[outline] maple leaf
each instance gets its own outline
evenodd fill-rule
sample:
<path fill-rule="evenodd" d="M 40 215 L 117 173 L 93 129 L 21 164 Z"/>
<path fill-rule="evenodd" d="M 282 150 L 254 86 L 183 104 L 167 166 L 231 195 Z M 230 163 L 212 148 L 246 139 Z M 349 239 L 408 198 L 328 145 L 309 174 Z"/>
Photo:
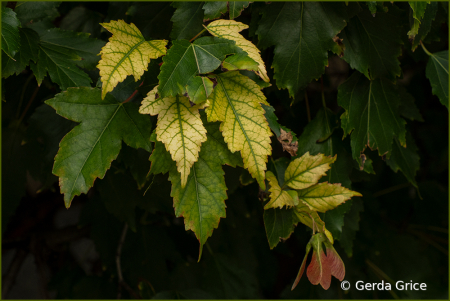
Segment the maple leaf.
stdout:
<path fill-rule="evenodd" d="M 172 6 L 176 8 L 174 13 L 170 20 L 173 24 L 173 27 L 170 36 L 173 40 L 189 39 L 193 38 L 196 34 L 202 30 L 203 15 L 202 5 L 203 7 L 203 2 L 181 2 L 173 2 Z"/>
<path fill-rule="evenodd" d="M 199 74 L 205 74 L 213 71 L 220 66 L 226 55 L 241 52 L 243 51 L 236 47 L 234 42 L 224 39 L 212 37 L 203 37 L 191 43 L 185 40 L 173 41 L 173 46 L 168 50 L 167 55 L 163 57 L 163 63 L 161 67 L 161 72 L 158 77 L 159 81 L 159 93 L 162 97 L 173 96 L 177 94 L 184 94 L 186 90 L 186 85 L 194 85 L 194 78 Z"/>
<path fill-rule="evenodd" d="M 102 84 L 102 98 L 105 98 L 106 93 L 111 92 L 118 83 L 123 81 L 129 75 L 133 75 L 137 82 L 146 70 L 151 59 L 155 59 L 166 54 L 166 40 L 158 40 L 146 41 L 139 29 L 133 24 L 128 24 L 121 20 L 108 22 L 100 24 L 113 34 L 108 43 L 101 49 L 101 59 L 97 67 L 99 67 Z"/>
<path fill-rule="evenodd" d="M 238 71 L 232 71 L 210 76 L 217 80 L 217 85 L 208 99 L 210 104 L 206 110 L 208 117 L 208 121 L 222 121 L 221 128 L 225 141 L 232 152 L 240 151 L 244 162 L 244 167 L 248 169 L 253 178 L 257 180 L 261 188 L 265 189 L 265 182 L 264 184 L 267 156 L 271 154 L 270 137 L 272 134 L 264 115 L 265 112 L 260 103 L 268 104 L 258 85 L 245 76 L 241 75 Z"/>
<path fill-rule="evenodd" d="M 38 56 L 36 63 L 31 62 L 30 66 L 37 79 L 39 86 L 47 74 L 47 71 L 52 81 L 58 84 L 63 91 L 69 87 L 84 86 L 90 86 L 91 80 L 87 74 L 75 65 L 85 68 L 93 67 L 98 59 L 97 54 L 105 42 L 90 38 L 88 33 L 79 33 L 68 31 L 64 31 L 57 28 L 53 28 L 48 30 L 40 30 L 39 33 L 40 38 Z"/>
<path fill-rule="evenodd" d="M 349 14 L 344 3 L 304 2 L 275 2 L 266 6 L 256 33 L 259 39 L 258 46 L 264 49 L 274 45 L 274 57 L 272 67 L 275 71 L 274 78 L 279 89 L 288 89 L 290 97 L 294 97 L 297 92 L 304 87 L 313 79 L 318 78 L 324 73 L 325 67 L 328 63 L 328 56 L 327 51 L 332 49 L 335 43 L 332 39 L 345 27 L 346 23 L 353 14 L 355 4 L 349 4 Z"/>
<path fill-rule="evenodd" d="M 20 49 L 20 36 L 19 32 L 20 22 L 17 17 L 16 13 L 10 8 L 2 7 L 1 10 L 1 26 L 2 30 L 1 31 L 2 39 L 1 43 L 2 49 L 10 58 L 13 58 Z"/>
<path fill-rule="evenodd" d="M 218 19 L 223 13 L 224 15 L 228 10 L 230 19 L 234 19 L 238 17 L 242 12 L 251 2 L 245 1 L 210 1 L 212 2 L 207 2 L 203 5 L 204 15 L 204 21 Z"/>
<path fill-rule="evenodd" d="M 247 53 L 249 57 L 259 64 L 257 74 L 266 82 L 271 82 L 267 75 L 267 73 L 264 62 L 260 55 L 260 50 L 253 44 L 249 41 L 244 38 L 239 32 L 243 30 L 248 28 L 248 25 L 232 20 L 217 20 L 208 24 L 205 28 L 213 35 L 217 37 L 228 39 L 236 42 L 236 46 L 237 46 Z"/>
<path fill-rule="evenodd" d="M 378 12 L 374 18 L 368 10 L 363 10 L 350 20 L 348 24 L 339 35 L 345 46 L 343 59 L 349 63 L 351 67 L 362 73 L 369 79 L 373 79 L 385 77 L 393 81 L 401 73 L 399 57 L 402 51 L 401 31 L 399 10 L 392 6 L 388 12 Z"/>
<path fill-rule="evenodd" d="M 417 33 L 411 38 L 413 39 L 412 46 L 412 50 L 413 52 L 417 48 L 421 41 L 423 41 L 427 36 L 429 34 L 432 27 L 432 24 L 435 19 L 438 9 L 439 2 L 432 2 L 428 4 L 427 5 L 423 18 L 420 21 L 420 28 L 419 26 Z M 415 26 L 417 21 L 415 18 L 414 20 L 414 24 Z M 413 1 L 409 4 L 412 5 Z"/>
<path fill-rule="evenodd" d="M 130 146 L 136 148 L 142 148 L 150 152 L 151 148 L 149 129 L 151 125 L 150 120 L 147 116 L 139 114 L 137 106 L 132 103 L 120 103 L 113 96 L 109 95 L 102 100 L 100 89 L 94 88 L 83 87 L 79 88 L 70 88 L 66 91 L 57 95 L 52 99 L 45 102 L 54 108 L 58 114 L 66 118 L 80 123 L 61 140 L 59 150 L 55 158 L 53 173 L 58 176 L 66 207 L 69 207 L 74 196 L 86 193 L 93 185 L 95 178 L 103 178 L 112 161 L 116 159 L 123 141 Z"/>
<path fill-rule="evenodd" d="M 185 187 L 192 165 L 197 161 L 202 142 L 206 142 L 206 131 L 200 118 L 198 106 L 191 107 L 189 100 L 187 97 L 177 95 L 173 97 L 156 97 L 158 86 L 151 90 L 143 101 L 139 111 L 142 114 L 158 115 L 158 120 L 156 129 L 157 139 L 165 144 L 166 148 L 171 154 L 173 159 L 177 164 L 177 168 L 181 175 L 181 186 Z"/>
<path fill-rule="evenodd" d="M 17 52 L 13 59 L 6 55 L 2 56 L 2 77 L 6 78 L 7 77 L 15 73 L 17 75 L 24 70 L 31 60 L 34 62 L 36 62 L 38 58 L 39 48 L 39 35 L 34 30 L 27 28 L 19 28 L 20 40 L 21 47 L 19 52 Z"/>
<path fill-rule="evenodd" d="M 338 104 L 346 110 L 341 116 L 341 125 L 345 135 L 351 133 L 351 146 L 354 159 L 358 161 L 361 166 L 361 156 L 367 145 L 372 149 L 378 149 L 379 156 L 384 155 L 389 158 L 392 148 L 392 144 L 394 136 L 398 138 L 402 145 L 405 145 L 405 126 L 406 122 L 400 116 L 398 108 L 400 104 L 398 92 L 396 88 L 390 81 L 383 79 L 379 79 L 371 81 L 364 77 L 361 73 L 355 72 L 338 88 Z"/>
<path fill-rule="evenodd" d="M 208 96 L 212 93 L 214 84 L 210 79 L 206 77 L 196 76 L 197 77 L 192 77 L 187 84 L 187 87 L 186 87 L 188 95 L 191 101 L 195 104 L 199 104 L 206 101 Z"/>
<path fill-rule="evenodd" d="M 298 196 L 294 191 L 290 191 L 282 190 L 278 183 L 277 179 L 273 173 L 267 170 L 266 174 L 266 178 L 269 182 L 270 188 L 269 187 L 270 196 L 270 200 L 264 207 L 265 210 L 271 208 L 282 208 L 283 206 L 290 207 L 296 206 L 298 203 Z"/>
<path fill-rule="evenodd" d="M 430 81 L 432 88 L 432 93 L 439 97 L 440 102 L 448 108 L 449 108 L 448 89 L 448 84 L 449 78 L 448 74 L 449 66 L 448 54 L 448 50 L 443 51 L 439 52 L 433 54 L 426 51 L 430 57 L 427 64 L 426 71 L 426 76 Z"/>
<path fill-rule="evenodd" d="M 326 171 L 330 169 L 330 164 L 334 163 L 336 159 L 336 156 L 332 157 L 328 157 L 322 154 L 319 154 L 315 156 L 311 156 L 308 151 L 301 157 L 296 159 L 290 163 L 285 173 L 284 184 L 294 189 L 303 189 L 311 186 L 315 184 L 322 176 L 326 174 Z"/>
<path fill-rule="evenodd" d="M 228 149 L 219 130 L 219 123 L 205 123 L 208 139 L 202 145 L 198 160 L 193 165 L 185 186 L 181 183 L 182 179 L 176 169 L 172 168 L 169 174 L 169 179 L 172 183 L 172 190 L 171 195 L 174 199 L 174 203 L 175 213 L 177 217 L 183 216 L 185 221 L 185 226 L 186 230 L 192 230 L 195 234 L 200 243 L 199 261 L 202 253 L 202 248 L 206 241 L 212 234 L 213 230 L 218 227 L 220 219 L 225 217 L 225 204 L 227 187 L 226 187 L 222 165 L 227 164 L 234 167 L 238 165 L 242 165 L 242 161 L 238 154 L 232 154 Z"/>
<path fill-rule="evenodd" d="M 353 191 L 341 186 L 340 184 L 331 184 L 324 182 L 325 183 L 320 183 L 298 191 L 299 200 L 307 204 L 310 209 L 315 211 L 322 212 L 322 213 L 335 208 L 347 200 L 354 196 L 362 196 L 360 193 Z"/>

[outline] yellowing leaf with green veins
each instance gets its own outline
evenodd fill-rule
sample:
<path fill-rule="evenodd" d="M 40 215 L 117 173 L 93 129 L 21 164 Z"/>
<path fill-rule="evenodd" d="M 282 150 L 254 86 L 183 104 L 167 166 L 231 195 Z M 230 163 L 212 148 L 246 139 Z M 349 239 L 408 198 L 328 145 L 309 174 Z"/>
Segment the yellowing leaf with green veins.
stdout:
<path fill-rule="evenodd" d="M 332 244 L 333 242 L 333 237 L 331 233 L 326 229 L 325 224 L 321 219 L 317 212 L 312 210 L 305 204 L 301 202 L 300 201 L 299 205 L 294 208 L 294 214 L 300 222 L 312 229 L 314 224 L 314 230 L 325 234 Z"/>
<path fill-rule="evenodd" d="M 187 97 L 177 95 L 173 97 L 156 98 L 158 87 L 157 85 L 147 96 L 142 102 L 139 112 L 143 114 L 158 115 L 157 127 L 155 131 L 157 135 L 157 140 L 163 142 L 167 150 L 171 153 L 172 159 L 176 162 L 178 171 L 181 175 L 181 186 L 185 187 L 192 165 L 197 161 L 202 142 L 206 142 L 206 130 L 203 125 L 198 111 L 199 107 L 195 106 L 191 107 L 189 100 Z"/>
<path fill-rule="evenodd" d="M 269 182 L 270 188 L 269 190 L 270 194 L 270 200 L 264 207 L 265 210 L 272 208 L 281 208 L 285 206 L 290 207 L 296 206 L 298 203 L 298 197 L 295 201 L 287 191 L 281 189 L 275 176 L 271 171 L 267 171 L 266 178 Z"/>
<path fill-rule="evenodd" d="M 238 153 L 233 154 L 228 149 L 219 129 L 219 123 L 210 123 L 204 122 L 207 132 L 207 141 L 203 143 L 199 155 L 199 160 L 195 162 L 189 175 L 186 186 L 183 188 L 180 184 L 180 174 L 173 168 L 170 170 L 169 179 L 172 183 L 171 195 L 174 199 L 173 203 L 176 217 L 184 216 L 185 230 L 193 230 L 200 243 L 199 260 L 202 252 L 202 248 L 206 241 L 212 234 L 213 230 L 218 227 L 221 218 L 225 218 L 226 214 L 225 208 L 226 208 L 227 190 L 222 165 L 226 164 L 231 166 L 242 165 L 242 160 Z"/>
<path fill-rule="evenodd" d="M 142 75 L 147 69 L 150 59 L 155 59 L 161 56 L 165 55 L 167 40 L 161 40 L 146 41 L 140 31 L 133 23 L 128 24 L 122 20 L 114 21 L 114 20 L 109 23 L 102 23 L 101 25 L 113 34 L 108 43 L 101 49 L 101 59 L 97 67 L 99 67 L 102 85 L 102 98 L 105 98 L 106 93 L 111 92 L 118 83 L 123 81 L 129 75 L 133 75 L 136 81 L 139 80 Z"/>
<path fill-rule="evenodd" d="M 257 74 L 266 82 L 271 82 L 267 75 L 267 73 L 264 62 L 261 57 L 259 49 L 252 43 L 244 38 L 239 32 L 243 30 L 248 28 L 248 25 L 232 20 L 217 20 L 212 22 L 205 27 L 211 34 L 217 37 L 223 38 L 235 41 L 237 46 L 244 50 L 248 55 L 249 57 L 259 64 Z"/>
<path fill-rule="evenodd" d="M 265 189 L 265 174 L 267 158 L 271 153 L 271 142 L 270 137 L 272 134 L 265 116 L 265 112 L 260 103 L 268 104 L 258 85 L 247 77 L 242 75 L 237 71 L 231 71 L 212 76 L 217 80 L 217 85 L 208 99 L 210 105 L 206 110 L 208 117 L 208 121 L 222 121 L 220 129 L 231 152 L 240 151 L 244 162 L 244 166 L 257 181 L 262 189 Z"/>
<path fill-rule="evenodd" d="M 362 196 L 360 193 L 353 191 L 341 186 L 340 184 L 330 184 L 327 182 L 323 182 L 325 183 L 320 183 L 302 190 L 298 190 L 299 200 L 304 202 L 312 210 L 324 213 L 325 212 L 335 208 L 349 199 L 354 196 Z"/>
<path fill-rule="evenodd" d="M 288 185 L 290 187 L 294 189 L 304 189 L 313 185 L 317 183 L 320 178 L 330 169 L 330 164 L 334 163 L 336 159 L 336 156 L 330 157 L 320 154 L 313 156 L 306 152 L 302 157 L 298 158 L 291 162 L 285 172 L 285 181 L 284 185 Z"/>

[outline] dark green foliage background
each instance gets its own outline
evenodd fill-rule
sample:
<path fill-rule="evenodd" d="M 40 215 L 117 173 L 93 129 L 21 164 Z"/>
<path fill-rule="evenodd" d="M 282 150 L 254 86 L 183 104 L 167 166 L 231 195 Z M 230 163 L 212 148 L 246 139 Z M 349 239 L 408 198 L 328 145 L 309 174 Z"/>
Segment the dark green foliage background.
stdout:
<path fill-rule="evenodd" d="M 54 225 L 54 218 L 64 205 L 56 177 L 51 172 L 60 141 L 76 124 L 61 117 L 43 102 L 62 90 L 47 75 L 39 89 L 31 69 L 27 67 L 24 71 L 2 80 L 2 214 L 2 254 L 12 250 L 26 250 L 49 271 L 42 281 L 43 290 L 58 298 L 116 299 L 118 293 L 117 274 L 115 259 L 118 242 L 124 226 L 124 217 L 134 220 L 126 237 L 121 258 L 124 279 L 142 298 L 177 299 L 218 298 L 289 298 L 350 298 L 355 299 L 394 298 L 388 291 L 341 290 L 339 281 L 334 278 L 328 291 L 309 283 L 305 276 L 294 291 L 290 290 L 303 258 L 310 230 L 299 224 L 290 238 L 270 251 L 264 226 L 262 204 L 259 199 L 257 182 L 243 186 L 238 177 L 248 178 L 248 173 L 241 168 L 224 167 L 228 193 L 226 216 L 205 246 L 201 260 L 197 263 L 199 245 L 193 233 L 185 231 L 183 218 L 175 218 L 168 174 L 146 177 L 150 166 L 149 153 L 123 145 L 119 156 L 102 180 L 97 179 L 89 194 L 74 198 L 73 205 L 83 206 L 76 227 L 68 227 L 64 233 Z M 427 283 L 427 291 L 394 292 L 401 298 L 448 299 L 448 111 L 432 93 L 431 86 L 425 72 L 428 57 L 420 47 L 413 52 L 407 39 L 409 4 L 396 2 L 400 19 L 407 22 L 401 32 L 404 45 L 400 59 L 402 74 L 398 82 L 414 98 L 424 122 L 407 119 L 407 130 L 415 141 L 420 159 L 420 169 L 416 176 L 420 194 L 401 172 L 394 173 L 377 151 L 366 150 L 365 154 L 373 161 L 374 175 L 358 169 L 356 161 L 350 159 L 340 168 L 350 170 L 352 189 L 363 194 L 363 198 L 355 198 L 347 203 L 343 229 L 332 226 L 333 216 L 323 217 L 329 230 L 341 237 L 334 245 L 346 265 L 346 279 L 353 285 L 358 279 L 368 283 L 387 281 L 380 271 L 394 281 L 400 280 Z M 175 8 L 168 2 L 154 3 L 136 2 L 64 2 L 56 8 L 49 6 L 47 16 L 57 28 L 89 33 L 93 37 L 107 42 L 109 35 L 98 23 L 121 19 L 135 24 L 147 39 L 176 39 L 180 33 L 171 29 Z M 299 152 L 320 150 L 323 145 L 313 143 L 322 136 L 319 128 L 313 128 L 308 137 L 302 136 L 308 123 L 307 101 L 311 118 L 323 116 L 321 95 L 323 90 L 327 107 L 338 116 L 344 111 L 337 103 L 337 87 L 354 72 L 344 60 L 329 51 L 329 64 L 323 76 L 323 83 L 314 80 L 292 100 L 287 89 L 279 90 L 272 79 L 272 86 L 263 90 L 280 123 L 295 132 L 300 141 Z M 426 48 L 433 53 L 448 49 L 448 15 L 443 6 L 438 11 Z M 87 274 L 69 251 L 69 244 L 81 238 L 91 238 L 99 255 Z M 236 20 L 251 26 L 241 34 L 258 45 L 257 26 L 266 3 L 256 2 L 249 5 Z M 144 76 L 144 82 L 133 102 L 139 104 L 146 93 L 156 85 L 160 60 L 153 60 Z M 125 100 L 140 85 L 129 77 L 113 91 L 115 98 Z M 269 42 L 261 53 L 270 77 L 274 78 L 272 64 L 274 49 Z M 288 157 L 277 140 L 273 138 L 273 159 Z M 97 69 L 86 70 L 95 87 L 99 76 Z M 341 152 L 351 154 L 349 136 L 344 139 Z M 339 126 L 329 139 L 340 140 L 344 133 Z M 134 298 L 128 291 L 122 288 L 122 298 Z M 195 29 L 185 38 L 192 38 L 199 30 Z M 192 7 L 194 19 L 199 18 L 196 8 Z M 8 269 L 2 271 L 4 280 Z"/>

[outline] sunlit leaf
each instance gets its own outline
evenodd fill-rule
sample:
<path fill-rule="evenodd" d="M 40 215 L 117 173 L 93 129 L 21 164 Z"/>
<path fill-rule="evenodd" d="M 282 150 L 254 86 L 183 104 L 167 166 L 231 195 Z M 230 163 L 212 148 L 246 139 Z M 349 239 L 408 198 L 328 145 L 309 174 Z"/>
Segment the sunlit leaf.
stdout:
<path fill-rule="evenodd" d="M 270 137 L 272 134 L 264 115 L 265 112 L 260 103 L 268 104 L 258 85 L 237 71 L 231 71 L 212 76 L 217 80 L 217 85 L 209 98 L 210 105 L 206 110 L 208 117 L 208 121 L 222 121 L 220 129 L 222 132 L 229 149 L 233 152 L 240 151 L 244 162 L 244 167 L 248 169 L 253 178 L 257 180 L 261 188 L 265 189 L 265 182 L 264 184 L 267 157 L 271 152 Z"/>
<path fill-rule="evenodd" d="M 243 50 L 247 53 L 249 57 L 259 64 L 257 73 L 265 82 L 269 82 L 270 80 L 267 75 L 267 73 L 264 62 L 260 55 L 260 50 L 253 44 L 249 41 L 244 38 L 239 32 L 243 30 L 248 28 L 248 25 L 232 20 L 219 20 L 209 23 L 206 29 L 213 35 L 217 37 L 228 39 L 236 42 L 236 46 L 240 47 Z"/>
<path fill-rule="evenodd" d="M 328 157 L 322 154 L 319 154 L 315 156 L 310 155 L 308 151 L 307 153 L 291 162 L 286 170 L 285 177 L 285 181 L 284 185 L 286 185 L 294 189 L 303 189 L 311 186 L 317 183 L 320 178 L 325 175 L 330 168 L 330 164 L 334 163 L 336 159 L 336 156 L 332 157 Z"/>
<path fill-rule="evenodd" d="M 190 103 L 188 98 L 183 96 L 167 97 L 156 97 L 158 87 L 155 87 L 147 96 L 143 101 L 139 111 L 142 114 L 158 115 L 158 120 L 156 128 L 157 140 L 163 142 L 166 148 L 171 154 L 173 159 L 177 164 L 177 169 L 181 176 L 181 187 L 185 187 L 192 166 L 198 159 L 198 155 L 202 143 L 206 141 L 206 131 L 200 118 L 197 106 L 191 107 Z"/>
<path fill-rule="evenodd" d="M 307 204 L 310 209 L 316 211 L 321 212 L 325 212 L 335 208 L 347 200 L 354 196 L 362 196 L 360 193 L 353 191 L 341 186 L 340 184 L 331 184 L 324 182 L 325 183 L 320 183 L 302 190 L 298 190 L 299 200 Z"/>
<path fill-rule="evenodd" d="M 101 49 L 101 59 L 98 65 L 102 83 L 102 98 L 105 98 L 106 93 L 111 92 L 118 83 L 124 80 L 129 75 L 133 75 L 136 81 L 139 80 L 143 73 L 147 70 L 150 59 L 155 59 L 166 54 L 166 40 L 158 40 L 146 41 L 137 27 L 133 24 L 127 24 L 122 20 L 100 24 L 113 34 L 108 43 Z"/>

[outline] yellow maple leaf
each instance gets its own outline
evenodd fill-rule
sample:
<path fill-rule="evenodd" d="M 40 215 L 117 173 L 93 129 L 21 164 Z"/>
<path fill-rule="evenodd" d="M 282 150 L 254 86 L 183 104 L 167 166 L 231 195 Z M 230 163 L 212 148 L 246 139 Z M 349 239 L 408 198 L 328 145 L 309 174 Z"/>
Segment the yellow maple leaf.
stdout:
<path fill-rule="evenodd" d="M 298 196 L 295 200 L 287 191 L 281 189 L 279 185 L 278 181 L 274 174 L 270 171 L 266 171 L 266 178 L 269 182 L 270 188 L 269 190 L 270 194 L 270 200 L 264 207 L 265 210 L 272 208 L 281 208 L 285 206 L 290 207 L 296 206 L 298 203 Z M 295 195 L 297 193 L 294 191 Z"/>
<path fill-rule="evenodd" d="M 208 121 L 222 121 L 220 129 L 231 152 L 240 151 L 244 163 L 244 167 L 248 169 L 253 178 L 257 180 L 261 188 L 265 189 L 265 174 L 267 158 L 271 153 L 271 142 L 270 137 L 272 134 L 265 116 L 265 112 L 260 103 L 268 104 L 258 85 L 247 77 L 242 75 L 237 71 L 232 71 L 210 76 L 217 80 L 217 85 L 211 94 L 208 98 L 209 106 L 206 110 L 208 117 Z"/>
<path fill-rule="evenodd" d="M 237 46 L 244 50 L 248 55 L 249 57 L 259 64 L 257 74 L 266 82 L 271 82 L 267 75 L 267 73 L 264 62 L 261 57 L 259 49 L 252 43 L 244 38 L 239 32 L 249 27 L 248 25 L 232 20 L 217 20 L 212 22 L 205 27 L 211 34 L 217 37 L 223 38 L 235 41 Z"/>
<path fill-rule="evenodd" d="M 157 140 L 163 142 L 177 165 L 177 169 L 181 176 L 181 186 L 185 187 L 192 166 L 198 159 L 201 144 L 207 140 L 206 134 L 206 130 L 200 118 L 199 110 L 199 106 L 191 106 L 187 97 L 177 95 L 172 97 L 158 98 L 156 96 L 158 89 L 157 85 L 147 96 L 142 102 L 139 112 L 143 114 L 158 115 L 157 127 L 156 128 Z"/>
<path fill-rule="evenodd" d="M 325 212 L 335 208 L 349 199 L 354 196 L 363 196 L 359 193 L 351 190 L 344 187 L 339 184 L 330 184 L 327 182 L 323 182 L 298 191 L 299 200 L 302 201 L 312 210 L 324 213 Z"/>
<path fill-rule="evenodd" d="M 285 183 L 283 184 L 295 189 L 304 189 L 313 185 L 317 183 L 320 178 L 330 169 L 330 164 L 334 163 L 336 159 L 336 156 L 332 157 L 326 156 L 324 154 L 320 154 L 313 156 L 308 152 L 291 162 L 285 172 Z"/>
<path fill-rule="evenodd" d="M 113 34 L 108 43 L 101 49 L 101 59 L 97 67 L 99 67 L 102 84 L 102 100 L 107 93 L 112 91 L 117 84 L 125 79 L 129 75 L 134 75 L 135 81 L 139 80 L 143 73 L 147 70 L 150 59 L 155 59 L 166 54 L 166 40 L 158 40 L 146 41 L 140 31 L 133 23 L 128 24 L 122 20 L 114 21 L 114 20 L 109 23 L 101 23 L 102 26 Z"/>

